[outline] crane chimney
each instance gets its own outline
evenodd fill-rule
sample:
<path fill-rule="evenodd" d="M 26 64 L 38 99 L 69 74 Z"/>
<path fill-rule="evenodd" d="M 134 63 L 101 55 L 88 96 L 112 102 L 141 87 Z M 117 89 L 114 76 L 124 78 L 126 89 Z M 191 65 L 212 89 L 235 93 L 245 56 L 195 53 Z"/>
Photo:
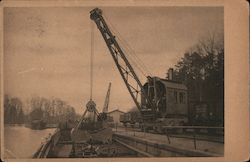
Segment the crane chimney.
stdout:
<path fill-rule="evenodd" d="M 169 68 L 168 71 L 168 80 L 173 80 L 173 68 Z"/>

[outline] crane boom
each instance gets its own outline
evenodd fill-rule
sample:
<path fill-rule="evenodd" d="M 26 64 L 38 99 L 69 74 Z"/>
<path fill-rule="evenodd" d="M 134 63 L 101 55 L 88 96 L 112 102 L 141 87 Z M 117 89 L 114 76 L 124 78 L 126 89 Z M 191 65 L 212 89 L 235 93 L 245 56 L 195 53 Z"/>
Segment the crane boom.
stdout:
<path fill-rule="evenodd" d="M 109 102 L 111 87 L 111 83 L 109 83 L 108 89 L 105 100 L 103 108 L 103 113 L 107 113 L 108 111 Z"/>
<path fill-rule="evenodd" d="M 121 75 L 122 79 L 123 79 L 128 90 L 135 104 L 140 111 L 145 108 L 140 104 L 139 100 L 139 96 L 143 95 L 145 98 L 145 102 L 148 104 L 147 109 L 150 109 L 151 111 L 155 111 L 154 107 L 155 107 L 149 99 L 149 98 L 144 90 L 142 85 L 139 79 L 131 65 L 128 60 L 124 54 L 124 53 L 117 42 L 114 35 L 111 32 L 102 15 L 102 11 L 98 8 L 94 8 L 90 13 L 90 18 L 96 23 L 97 27 L 101 33 L 111 54 L 116 65 Z"/>

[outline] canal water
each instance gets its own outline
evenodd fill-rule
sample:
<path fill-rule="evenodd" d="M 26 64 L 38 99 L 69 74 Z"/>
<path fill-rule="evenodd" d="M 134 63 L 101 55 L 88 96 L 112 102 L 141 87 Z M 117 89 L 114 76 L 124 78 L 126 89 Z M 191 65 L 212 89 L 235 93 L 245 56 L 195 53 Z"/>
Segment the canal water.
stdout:
<path fill-rule="evenodd" d="M 4 157 L 7 158 L 32 158 L 32 156 L 36 151 L 38 149 L 40 145 L 49 134 L 50 133 L 52 134 L 55 130 L 55 128 L 51 128 L 42 130 L 33 130 L 24 126 L 9 126 L 5 125 L 4 130 Z"/>

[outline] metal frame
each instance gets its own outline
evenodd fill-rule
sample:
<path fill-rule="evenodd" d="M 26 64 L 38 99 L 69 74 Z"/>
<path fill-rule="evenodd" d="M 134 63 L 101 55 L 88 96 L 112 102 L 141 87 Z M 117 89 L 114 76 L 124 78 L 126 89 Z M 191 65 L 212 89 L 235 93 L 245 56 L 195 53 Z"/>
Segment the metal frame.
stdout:
<path fill-rule="evenodd" d="M 140 111 L 143 109 L 147 108 L 151 109 L 151 111 L 155 112 L 155 107 L 151 102 L 149 98 L 145 92 L 144 93 L 143 87 L 140 81 L 131 65 L 127 59 L 119 45 L 116 40 L 114 35 L 111 32 L 102 16 L 102 12 L 100 9 L 96 8 L 90 12 L 90 18 L 95 22 L 103 37 L 117 67 L 124 81 L 127 88 L 137 107 Z M 139 101 L 138 96 L 138 95 L 142 95 L 145 97 L 146 101 L 146 105 L 149 105 L 149 107 L 142 108 L 142 106 Z M 133 82 L 137 83 L 134 86 Z"/>

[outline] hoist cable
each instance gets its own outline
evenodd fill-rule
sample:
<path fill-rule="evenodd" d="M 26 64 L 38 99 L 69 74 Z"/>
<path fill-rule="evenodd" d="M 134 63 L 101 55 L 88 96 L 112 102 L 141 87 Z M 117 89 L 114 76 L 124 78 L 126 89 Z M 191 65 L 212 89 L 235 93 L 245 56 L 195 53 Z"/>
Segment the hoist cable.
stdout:
<path fill-rule="evenodd" d="M 136 55 L 134 51 L 131 47 L 128 42 L 121 37 L 119 35 L 118 39 L 125 47 L 125 51 L 127 48 L 127 50 L 126 54 L 129 55 L 134 58 L 134 60 L 138 61 L 136 62 L 135 62 L 140 68 L 140 70 L 142 70 L 145 76 L 146 75 L 151 74 L 148 69 L 140 58 Z M 146 73 L 148 74 L 145 74 Z"/>
<path fill-rule="evenodd" d="M 121 34 L 118 32 L 112 23 L 108 21 L 108 19 L 104 16 L 106 20 L 107 20 L 110 25 L 111 28 L 109 29 L 114 33 L 116 33 L 118 37 L 116 37 L 118 41 L 119 40 L 120 43 L 123 44 L 123 49 L 126 53 L 128 55 L 125 55 L 129 58 L 130 58 L 131 63 L 133 63 L 136 68 L 145 76 L 148 74 L 145 74 L 144 70 L 142 70 L 147 68 L 143 68 L 139 63 L 140 63 L 136 57 L 132 55 L 131 55 L 129 51 L 130 51 L 129 48 L 126 48 L 126 45 L 129 46 L 127 42 L 126 44 L 124 38 L 123 40 Z M 134 59 L 132 58 L 133 56 L 134 58 Z M 137 63 L 136 61 L 137 59 Z"/>
<path fill-rule="evenodd" d="M 110 29 L 116 32 L 113 33 L 115 33 L 119 36 L 117 38 L 124 46 L 124 50 L 125 50 L 128 57 L 129 57 L 129 54 L 131 59 L 130 61 L 133 62 L 140 72 L 145 76 L 152 75 L 151 73 L 140 58 L 136 55 L 134 51 L 130 46 L 128 42 L 124 39 L 123 38 L 119 32 L 120 31 L 117 31 L 113 24 L 110 22 L 109 21 L 107 17 L 103 15 L 110 25 L 111 28 Z M 145 74 L 145 70 L 146 72 L 148 74 Z M 131 58 L 132 57 L 134 58 Z"/>
<path fill-rule="evenodd" d="M 91 46 L 90 61 L 90 100 L 92 100 L 93 86 L 93 63 L 94 47 L 94 28 L 92 20 L 90 23 L 91 31 Z"/>

